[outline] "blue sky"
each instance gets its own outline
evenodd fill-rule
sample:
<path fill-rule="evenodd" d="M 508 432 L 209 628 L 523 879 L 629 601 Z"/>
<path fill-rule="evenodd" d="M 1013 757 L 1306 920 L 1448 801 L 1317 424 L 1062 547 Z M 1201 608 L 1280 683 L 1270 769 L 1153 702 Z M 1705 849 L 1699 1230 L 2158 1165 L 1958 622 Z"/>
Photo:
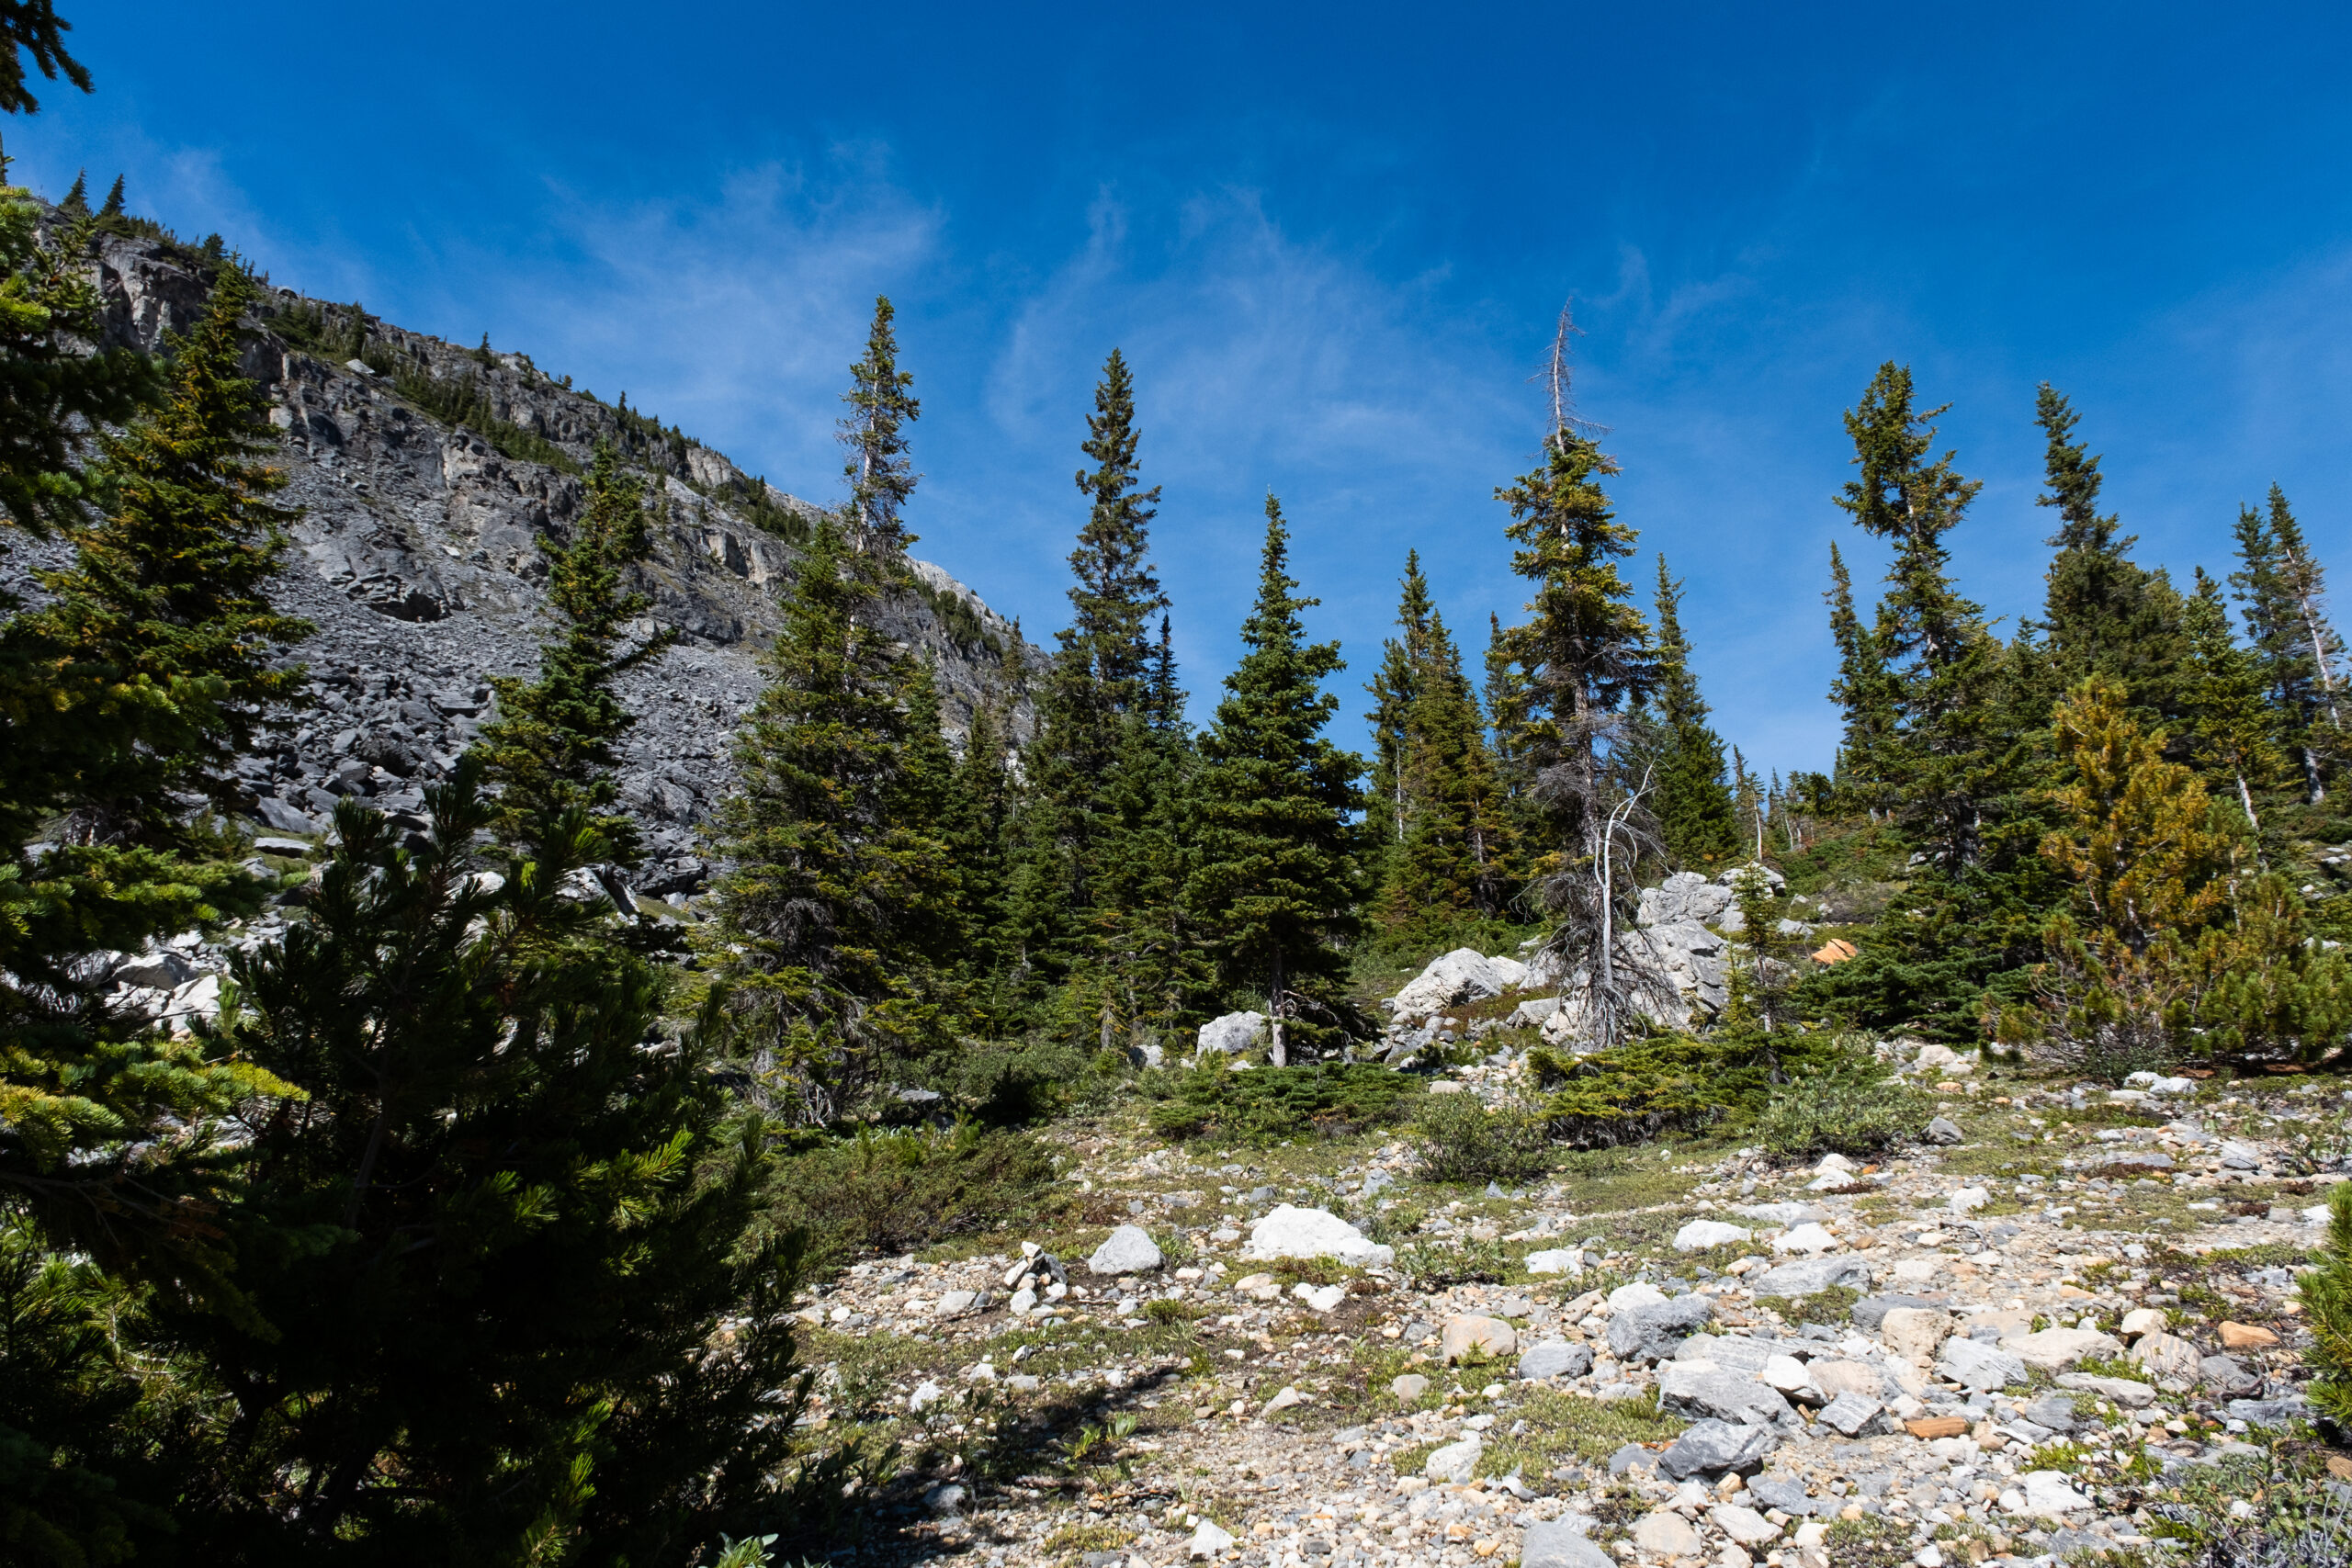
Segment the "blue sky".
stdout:
<path fill-rule="evenodd" d="M 1644 602 L 1658 547 L 1685 579 L 1700 670 L 1721 728 L 1763 767 L 1826 766 L 1837 734 L 1822 600 L 1833 537 L 1868 578 L 1883 558 L 1828 502 L 1847 471 L 1840 417 L 1882 359 L 1909 362 L 1982 496 L 1954 547 L 1964 585 L 2000 616 L 2032 611 L 2046 558 L 2032 389 L 2046 377 L 2073 396 L 2144 559 L 2222 570 L 2235 506 L 2282 482 L 2329 565 L 2345 571 L 2352 476 L 2352 13 L 2338 6 L 1425 7 L 459 5 L 209 6 L 66 3 L 96 96 L 51 88 L 41 115 L 4 128 L 20 175 L 54 197 L 86 165 L 96 186 L 126 171 L 133 207 L 195 237 L 216 229 L 276 278 L 466 342 L 481 334 L 676 423 L 800 495 L 838 494 L 831 423 L 875 293 L 892 295 L 925 412 L 917 432 L 921 547 L 1043 639 L 1061 620 L 1082 417 L 1102 355 L 1119 344 L 1137 370 L 1148 477 L 1167 490 L 1157 545 L 1198 711 L 1236 654 L 1267 489 L 1284 498 L 1317 636 L 1342 639 L 1351 737 L 1408 547 L 1421 549 L 1446 614 L 1475 648 L 1521 604 L 1491 491 L 1530 463 L 1542 428 L 1534 371 L 1564 297 L 1577 301 L 1580 411 L 1609 428 L 1622 515 L 1642 531 Z"/>

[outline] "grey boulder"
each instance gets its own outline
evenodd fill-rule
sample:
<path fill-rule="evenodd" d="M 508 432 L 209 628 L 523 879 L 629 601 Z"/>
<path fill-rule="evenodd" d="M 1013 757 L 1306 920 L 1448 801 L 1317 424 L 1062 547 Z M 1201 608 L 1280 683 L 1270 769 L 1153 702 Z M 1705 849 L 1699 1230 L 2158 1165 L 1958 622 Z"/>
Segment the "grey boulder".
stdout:
<path fill-rule="evenodd" d="M 1857 1258 L 1831 1256 L 1789 1262 L 1773 1269 L 1750 1282 L 1757 1296 L 1803 1297 L 1815 1294 L 1836 1286 L 1867 1292 L 1872 1280 L 1869 1266 Z"/>
<path fill-rule="evenodd" d="M 1878 1335 L 1888 1313 L 1898 1308 L 1940 1310 L 1945 1304 L 1942 1301 L 1915 1295 L 1889 1293 L 1864 1297 L 1856 1303 L 1850 1312 L 1851 1320 L 1856 1327 L 1867 1334 Z"/>
<path fill-rule="evenodd" d="M 1939 1116 L 1931 1120 L 1925 1128 L 1923 1135 L 1924 1141 L 1932 1145 L 1946 1146 L 1957 1145 L 1964 1141 L 1964 1134 L 1957 1124 L 1947 1118 Z"/>
<path fill-rule="evenodd" d="M 1666 1478 L 1679 1482 L 1695 1474 L 1747 1470 L 1760 1464 L 1777 1447 L 1777 1438 L 1769 1427 L 1736 1425 L 1709 1418 L 1694 1424 L 1658 1457 L 1658 1470 Z"/>
<path fill-rule="evenodd" d="M 1622 1310 L 1611 1320 L 1606 1336 L 1610 1348 L 1620 1360 L 1657 1360 L 1670 1359 L 1682 1340 L 1713 1317 L 1713 1303 L 1707 1298 L 1694 1294 Z"/>
<path fill-rule="evenodd" d="M 1661 1367 L 1658 1386 L 1660 1407 L 1673 1413 L 1757 1425 L 1777 1422 L 1791 1414 L 1790 1406 L 1779 1390 L 1755 1379 L 1725 1371 L 1699 1370 L 1690 1364 L 1677 1362 Z"/>
<path fill-rule="evenodd" d="M 2027 1370 L 2022 1359 L 1975 1340 L 1956 1335 L 1945 1342 L 1938 1365 L 1939 1371 L 1957 1383 L 1980 1392 L 1989 1392 L 2027 1381 Z"/>
<path fill-rule="evenodd" d="M 1164 1258 L 1160 1250 L 1142 1227 L 1129 1224 L 1118 1225 L 1089 1258 L 1089 1269 L 1097 1276 L 1114 1276 L 1155 1271 L 1163 1266 Z"/>
<path fill-rule="evenodd" d="M 1563 1519 L 1534 1523 L 1526 1529 L 1520 1555 L 1520 1568 L 1617 1568 L 1610 1556 L 1579 1532 L 1570 1521 Z"/>
<path fill-rule="evenodd" d="M 1561 1340 L 1549 1340 L 1531 1346 L 1521 1353 L 1517 1366 L 1520 1378 L 1532 1381 L 1558 1377 L 1579 1377 L 1589 1371 L 1593 1359 L 1591 1349 L 1586 1345 Z"/>

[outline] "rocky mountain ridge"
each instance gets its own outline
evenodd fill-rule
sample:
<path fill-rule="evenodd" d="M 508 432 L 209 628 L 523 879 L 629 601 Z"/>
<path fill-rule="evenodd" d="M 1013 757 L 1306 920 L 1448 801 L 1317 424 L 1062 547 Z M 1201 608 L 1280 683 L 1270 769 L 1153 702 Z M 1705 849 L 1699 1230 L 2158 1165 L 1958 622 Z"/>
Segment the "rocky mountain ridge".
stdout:
<path fill-rule="evenodd" d="M 626 693 L 641 723 L 627 742 L 620 780 L 626 804 L 648 827 L 647 890 L 682 891 L 702 875 L 695 835 L 728 786 L 727 738 L 762 685 L 758 657 L 778 630 L 816 507 L 748 474 L 723 455 L 620 403 L 612 407 L 540 371 L 525 354 L 464 348 L 289 289 L 271 288 L 254 318 L 243 368 L 266 391 L 284 445 L 271 459 L 289 481 L 280 500 L 301 509 L 277 599 L 320 629 L 287 657 L 309 667 L 315 703 L 286 742 L 241 764 L 255 818 L 282 832 L 321 832 L 338 796 L 363 794 L 393 812 L 422 808 L 421 785 L 447 769 L 483 721 L 491 675 L 532 672 L 546 626 L 542 539 L 561 541 L 584 503 L 582 475 L 601 440 L 652 481 L 662 517 L 636 585 L 651 602 L 641 632 L 673 629 L 678 643 L 627 678 Z M 941 567 L 915 561 L 916 590 L 887 606 L 886 627 L 935 668 L 950 737 L 959 740 L 976 705 L 1011 698 L 1016 734 L 1030 727 L 1027 684 L 1046 656 Z M 153 353 L 201 315 L 215 259 L 167 240 L 102 238 L 92 268 L 107 304 L 107 341 Z M 29 570 L 63 559 L 62 546 L 17 543 L 0 568 L 0 580 L 24 592 Z"/>

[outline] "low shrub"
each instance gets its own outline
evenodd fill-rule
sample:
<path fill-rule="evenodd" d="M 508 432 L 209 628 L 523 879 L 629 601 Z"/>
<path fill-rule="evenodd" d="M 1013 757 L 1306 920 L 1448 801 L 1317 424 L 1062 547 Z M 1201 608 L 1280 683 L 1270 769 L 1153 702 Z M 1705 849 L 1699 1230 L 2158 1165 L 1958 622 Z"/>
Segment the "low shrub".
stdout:
<path fill-rule="evenodd" d="M 1193 1069 L 1145 1075 L 1141 1089 L 1155 1100 L 1149 1112 L 1151 1126 L 1163 1136 L 1178 1139 L 1200 1138 L 1227 1143 L 1265 1145 L 1284 1139 L 1341 1135 L 1403 1121 L 1422 1091 L 1420 1080 L 1380 1066 L 1324 1063 L 1235 1072 L 1214 1062 Z"/>
<path fill-rule="evenodd" d="M 1048 1040 L 976 1043 L 951 1055 L 930 1078 L 930 1085 L 946 1093 L 961 1111 L 992 1126 L 1012 1126 L 1099 1105 L 1125 1076 L 1128 1066 L 1124 1055 Z"/>
<path fill-rule="evenodd" d="M 1413 1120 L 1412 1145 L 1426 1180 L 1480 1187 L 1491 1182 L 1522 1182 L 1545 1175 L 1553 1161 L 1544 1116 L 1538 1109 L 1510 1100 L 1490 1109 L 1469 1092 L 1423 1096 Z"/>
<path fill-rule="evenodd" d="M 1018 1223 L 1040 1212 L 1056 1174 L 1052 1158 L 1032 1135 L 965 1122 L 945 1131 L 862 1129 L 854 1137 L 827 1139 L 784 1158 L 773 1190 L 772 1222 L 781 1228 L 802 1227 L 810 1234 L 809 1264 L 813 1271 L 830 1271 L 863 1253 L 899 1254 L 950 1238 Z"/>
<path fill-rule="evenodd" d="M 1787 1158 L 1804 1158 L 1830 1153 L 1850 1156 L 1871 1155 L 1918 1137 L 1934 1111 L 1932 1099 L 1910 1086 L 1860 1066 L 1844 1066 L 1802 1077 L 1772 1090 L 1758 1123 L 1758 1141 L 1773 1154 Z"/>

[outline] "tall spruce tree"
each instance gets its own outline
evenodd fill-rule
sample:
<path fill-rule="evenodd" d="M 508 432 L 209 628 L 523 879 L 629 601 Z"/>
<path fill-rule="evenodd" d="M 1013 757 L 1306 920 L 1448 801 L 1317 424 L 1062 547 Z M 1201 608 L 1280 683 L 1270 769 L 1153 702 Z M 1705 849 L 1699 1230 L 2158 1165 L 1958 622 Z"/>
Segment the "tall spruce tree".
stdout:
<path fill-rule="evenodd" d="M 1713 867 L 1734 852 L 1738 836 L 1731 796 L 1724 784 L 1724 744 L 1707 721 L 1710 712 L 1690 664 L 1690 647 L 1679 619 L 1682 583 L 1671 577 L 1663 553 L 1657 558 L 1657 766 L 1654 809 L 1668 855 L 1679 865 Z"/>
<path fill-rule="evenodd" d="M 1891 362 L 1882 367 L 1845 421 L 1860 473 L 1835 499 L 1860 528 L 1895 547 L 1873 640 L 1894 678 L 1895 728 L 1882 755 L 1898 808 L 1918 846 L 1948 873 L 1976 863 L 1983 853 L 1987 803 L 2009 787 L 2001 772 L 2009 740 L 1999 733 L 1994 704 L 2005 662 L 2001 647 L 1988 633 L 1980 607 L 1961 593 L 1951 574 L 1946 536 L 1961 521 L 1982 485 L 1957 473 L 1950 452 L 1931 457 L 1938 410 L 1916 410 L 1910 371 Z"/>
<path fill-rule="evenodd" d="M 1545 436 L 1543 465 L 1496 493 L 1510 510 L 1514 570 L 1534 584 L 1530 621 L 1502 633 L 1507 655 L 1524 680 L 1528 717 L 1522 733 L 1536 807 L 1542 813 L 1543 855 L 1536 864 L 1544 903 L 1557 922 L 1548 945 L 1564 962 L 1581 1028 L 1603 1048 L 1631 1036 L 1667 998 L 1661 976 L 1621 953 L 1616 933 L 1629 928 L 1638 862 L 1658 847 L 1646 797 L 1657 781 L 1626 776 L 1624 738 L 1629 712 L 1650 696 L 1658 676 L 1647 627 L 1616 564 L 1635 550 L 1636 531 L 1618 520 L 1601 482 L 1618 468 L 1568 413 L 1566 315 L 1551 359 L 1554 424 Z"/>
<path fill-rule="evenodd" d="M 938 924 L 951 917 L 948 850 L 931 822 L 902 815 L 916 671 L 875 619 L 880 593 L 835 519 L 819 519 L 768 660 L 769 682 L 735 739 L 741 789 L 721 809 L 719 852 L 731 865 L 716 890 L 734 1039 L 776 1103 L 810 1121 L 828 1121 L 850 1108 L 891 1055 L 929 1054 L 939 1028 L 924 953 Z"/>
<path fill-rule="evenodd" d="M 1426 662 L 1431 604 L 1417 550 L 1409 550 L 1400 590 L 1396 624 L 1399 635 L 1384 640 L 1382 662 L 1365 689 L 1374 700 L 1372 711 L 1365 716 L 1373 732 L 1370 825 L 1374 852 L 1383 867 L 1406 839 L 1410 810 L 1407 790 L 1410 765 L 1408 736 L 1420 675 Z"/>
<path fill-rule="evenodd" d="M 2274 483 L 2267 495 L 2267 528 L 2279 587 L 2291 606 L 2302 654 L 2315 683 L 2303 720 L 2307 735 L 2324 736 L 2313 747 L 2329 763 L 2341 760 L 2346 699 L 2342 690 L 2345 675 L 2339 665 L 2345 648 L 2329 619 L 2323 568 L 2311 552 L 2281 488 Z"/>
<path fill-rule="evenodd" d="M 2041 676 L 2024 701 L 2037 712 L 2046 712 L 2058 694 L 2093 672 L 2121 680 L 2134 705 L 2153 716 L 2169 717 L 2179 712 L 2179 664 L 2184 653 L 2180 599 L 2165 575 L 2139 567 L 2130 557 L 2135 538 L 2118 535 L 2118 518 L 2098 510 L 2104 475 L 2086 444 L 2071 439 L 2080 418 L 2064 396 L 2045 382 L 2039 388 L 2036 418 L 2046 437 L 2045 490 L 2036 503 L 2056 510 L 2059 525 L 2046 542 L 2056 551 L 2046 576 Z"/>
<path fill-rule="evenodd" d="M 68 835 L 75 844 L 169 843 L 178 838 L 179 795 L 196 793 L 226 808 L 240 795 L 229 766 L 300 693 L 306 672 L 278 659 L 277 649 L 310 634 L 309 623 L 276 612 L 266 593 L 288 542 L 281 527 L 297 514 L 266 500 L 286 481 L 260 457 L 277 445 L 258 387 L 241 376 L 240 319 L 260 292 L 249 274 L 224 266 L 198 327 L 176 349 L 163 406 L 119 434 L 100 434 L 97 446 L 114 493 L 109 513 L 97 526 L 76 531 L 74 564 L 38 575 L 52 604 L 8 628 L 11 652 L 34 663 L 75 722 L 30 727 L 14 767 L 72 774 Z M 108 701 L 109 687 L 172 694 L 168 705 Z M 129 722 L 104 734 L 108 713 Z M 42 757 L 48 742 L 65 753 Z"/>
<path fill-rule="evenodd" d="M 2275 486 L 2271 517 L 2243 505 L 2233 531 L 2241 567 L 2228 579 L 2241 606 L 2253 660 L 2263 677 L 2279 746 L 2301 765 L 2305 799 L 2315 805 L 2326 799 L 2327 773 L 2323 739 L 2314 734 L 2313 717 L 2322 708 L 2322 692 L 2303 617 L 2273 524 L 2279 513 L 2291 517 Z"/>
<path fill-rule="evenodd" d="M 865 355 L 852 368 L 852 388 L 842 399 L 850 410 L 839 422 L 839 439 L 847 453 L 843 471 L 850 493 L 842 516 L 852 549 L 891 564 L 916 540 L 905 531 L 902 513 L 918 482 L 909 454 L 907 427 L 920 416 L 920 402 L 911 395 L 912 375 L 899 368 L 894 308 L 888 297 L 876 297 Z"/>
<path fill-rule="evenodd" d="M 1380 916 L 1392 931 L 1433 940 L 1449 938 L 1473 921 L 1499 915 L 1508 891 L 1510 854 L 1498 781 L 1474 691 L 1463 671 L 1460 653 L 1440 614 L 1431 609 L 1423 630 L 1419 665 L 1411 681 L 1414 697 L 1406 726 L 1404 795 L 1408 804 L 1405 837 L 1393 856 Z"/>
<path fill-rule="evenodd" d="M 573 807 L 592 814 L 609 860 L 629 866 L 640 857 L 640 836 L 632 819 L 613 810 L 617 793 L 610 771 L 617 762 L 616 745 L 635 723 L 616 688 L 619 676 L 654 658 L 676 639 L 668 628 L 630 643 L 628 627 L 650 604 L 646 594 L 621 591 L 622 575 L 650 554 L 651 539 L 642 478 L 623 472 L 614 446 L 599 443 L 586 486 L 586 502 L 567 545 L 538 542 L 548 561 L 548 601 L 563 618 L 560 634 L 544 645 L 537 678 L 492 677 L 501 716 L 481 736 L 488 778 L 503 786 L 496 815 L 501 839 L 536 859 L 546 851 L 528 838 L 536 825 L 563 822 Z"/>
<path fill-rule="evenodd" d="M 1887 773 L 1889 751 L 1896 728 L 1896 684 L 1886 662 L 1877 626 L 1866 626 L 1855 609 L 1849 573 L 1834 541 L 1830 546 L 1831 588 L 1825 596 L 1830 606 L 1830 627 L 1839 656 L 1839 670 L 1828 694 L 1840 706 L 1845 719 L 1833 777 L 1839 794 L 1877 819 L 1893 806 Z"/>
<path fill-rule="evenodd" d="M 1169 604 L 1149 561 L 1149 531 L 1160 491 L 1141 487 L 1133 377 L 1123 356 L 1115 348 L 1105 362 L 1081 450 L 1093 465 L 1074 477 L 1091 509 L 1070 554 L 1072 625 L 1062 630 L 1038 700 L 1039 735 L 1023 751 L 1029 793 L 1019 917 L 1029 958 L 1048 975 L 1064 974 L 1097 949 L 1107 927 L 1119 925 L 1128 914 L 1101 886 L 1109 874 L 1107 840 L 1121 829 L 1106 818 L 1135 809 L 1132 797 L 1114 807 L 1105 795 L 1126 749 L 1130 721 L 1148 721 L 1154 702 L 1155 652 L 1150 637 L 1151 616 Z"/>
<path fill-rule="evenodd" d="M 2268 786 L 2282 771 L 2285 761 L 2276 744 L 2272 716 L 2264 705 L 2261 679 L 2251 660 L 2232 636 L 2220 585 L 2199 567 L 2194 592 L 2186 604 L 2185 626 L 2189 641 L 2191 678 L 2186 694 L 2198 743 L 2196 763 L 2233 792 L 2252 830 L 2261 829 L 2255 791 Z"/>
<path fill-rule="evenodd" d="M 1359 856 L 1362 760 L 1324 738 L 1339 701 L 1320 690 L 1320 682 L 1343 668 L 1337 643 L 1305 643 L 1300 612 L 1319 601 L 1299 596 L 1288 570 L 1288 531 L 1277 500 L 1269 495 L 1259 593 L 1240 633 L 1247 651 L 1231 675 L 1201 748 L 1206 765 L 1198 797 L 1198 861 L 1189 875 L 1188 899 L 1205 938 L 1215 945 L 1227 984 L 1262 993 L 1275 1066 L 1285 1065 L 1294 1045 L 1316 1053 L 1335 1047 L 1349 1026 L 1342 994 L 1346 971 L 1343 945 L 1358 933 L 1363 890 Z"/>

